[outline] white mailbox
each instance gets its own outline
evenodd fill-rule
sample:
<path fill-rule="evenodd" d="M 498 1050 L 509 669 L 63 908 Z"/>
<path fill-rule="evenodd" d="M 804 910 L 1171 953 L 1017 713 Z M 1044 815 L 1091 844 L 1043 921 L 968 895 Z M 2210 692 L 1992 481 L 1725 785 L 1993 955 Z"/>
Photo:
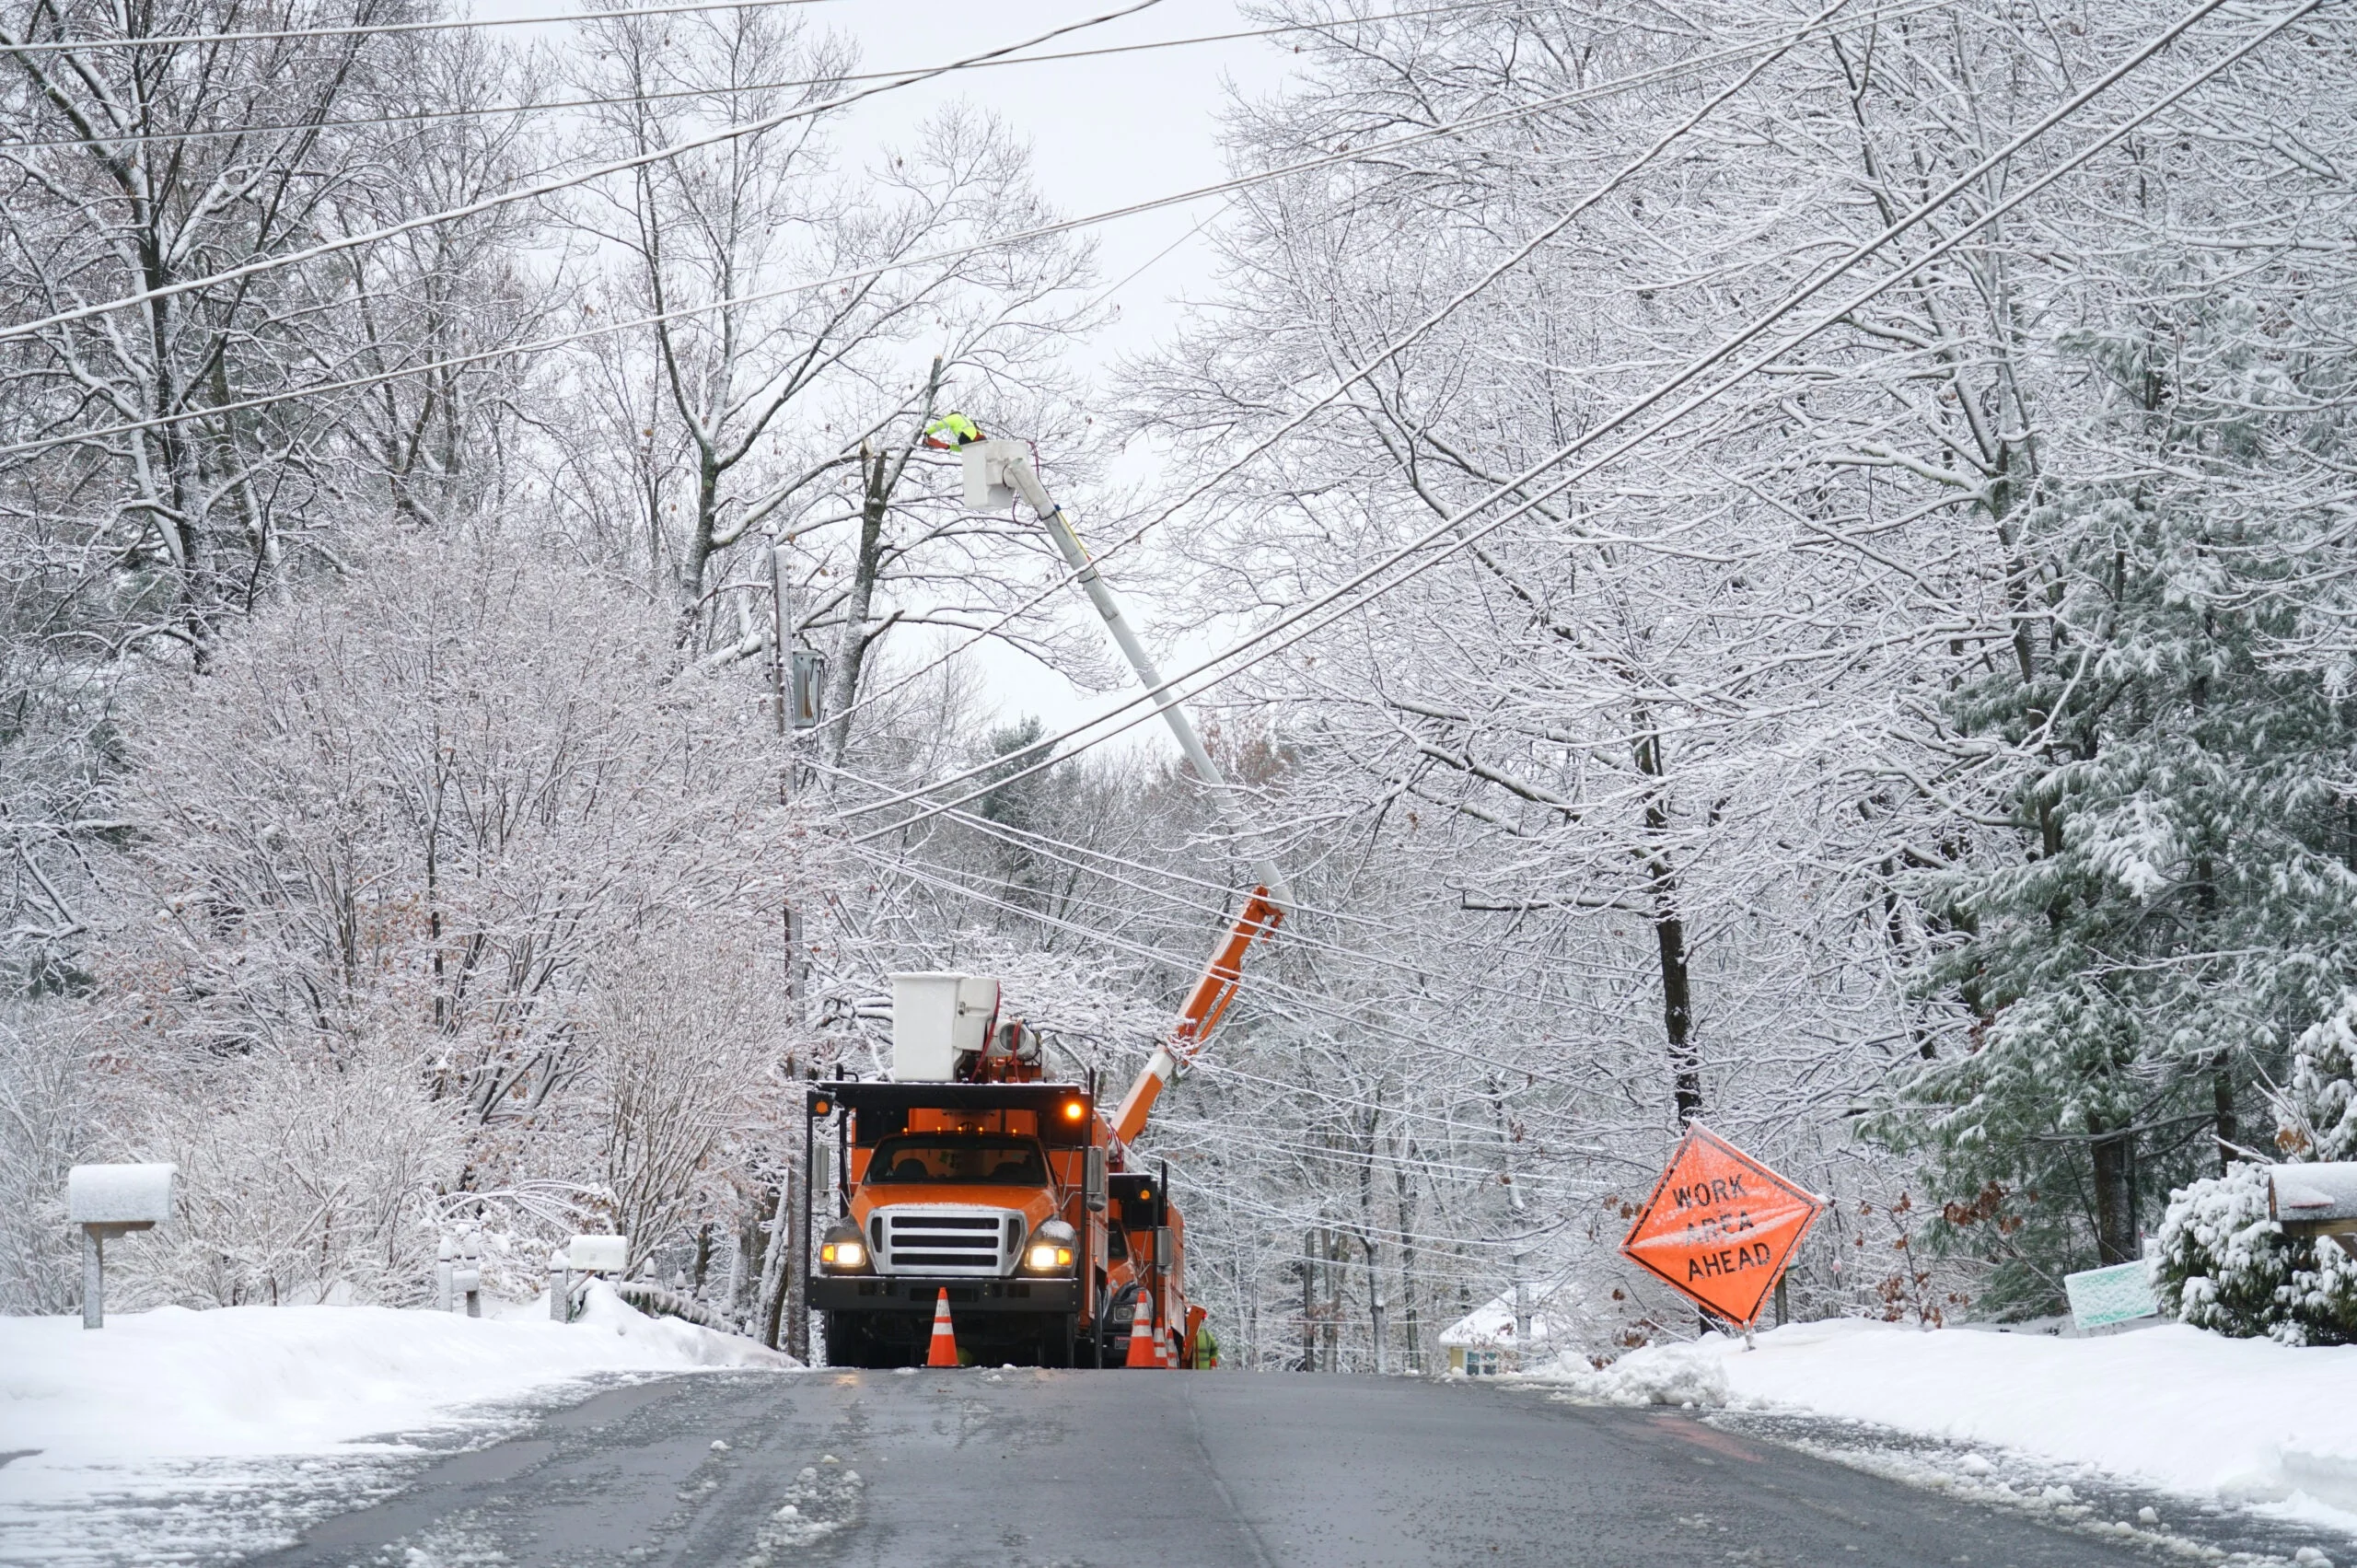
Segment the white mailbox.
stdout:
<path fill-rule="evenodd" d="M 75 1166 L 69 1172 L 67 1202 L 69 1224 L 145 1228 L 169 1222 L 177 1166 L 167 1163 Z"/>
<path fill-rule="evenodd" d="M 626 1268 L 628 1249 L 626 1237 L 612 1235 L 577 1235 L 572 1237 L 566 1254 L 566 1261 L 571 1271 L 583 1273 L 598 1272 L 620 1273 Z"/>
<path fill-rule="evenodd" d="M 83 1236 L 83 1319 L 86 1330 L 103 1326 L 103 1275 L 105 1242 L 126 1234 L 169 1223 L 177 1167 L 168 1163 L 75 1166 L 69 1170 L 67 1198 L 68 1222 L 81 1228 Z"/>
<path fill-rule="evenodd" d="M 948 972 L 893 974 L 892 1078 L 903 1082 L 946 1082 L 953 1079 L 958 1056 L 981 1051 L 998 1007 L 1000 983 L 994 979 Z"/>
<path fill-rule="evenodd" d="M 2330 1237 L 2347 1250 L 2357 1255 L 2357 1162 L 2330 1162 L 2271 1167 L 2268 1171 L 2270 1217 L 2279 1222 L 2284 1235 L 2316 1238 Z"/>

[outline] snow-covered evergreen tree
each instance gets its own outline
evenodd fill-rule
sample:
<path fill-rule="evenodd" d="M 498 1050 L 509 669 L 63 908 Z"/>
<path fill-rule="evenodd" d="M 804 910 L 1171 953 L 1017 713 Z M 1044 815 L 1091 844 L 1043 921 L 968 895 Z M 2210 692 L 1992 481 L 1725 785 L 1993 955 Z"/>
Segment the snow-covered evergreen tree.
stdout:
<path fill-rule="evenodd" d="M 1971 1014 L 1969 1048 L 1925 1065 L 1905 1090 L 1957 1189 L 2013 1188 L 2028 1224 L 2008 1248 L 2007 1297 L 2048 1296 L 2064 1268 L 2131 1259 L 2160 1193 L 2212 1164 L 2265 1116 L 2263 1086 L 2288 1079 L 2293 1042 L 2336 1005 L 2357 969 L 2357 852 L 2347 797 L 2353 731 L 2350 706 L 2324 675 L 2283 657 L 2299 621 L 2284 581 L 2321 495 L 2276 483 L 2281 448 L 2339 447 L 2338 426 L 2313 418 L 2314 377 L 2338 382 L 2337 364 L 2282 352 L 2249 301 L 2153 287 L 2143 308 L 2064 343 L 2110 394 L 2086 436 L 2048 454 L 2049 474 L 2020 518 L 2013 634 L 1946 705 L 1954 726 L 2001 760 L 2003 810 L 2020 850 L 1993 838 L 1964 864 L 1924 879 L 1928 907 L 1956 939 L 1928 967 L 1928 981 Z M 2320 1109 L 2348 1070 L 2321 1040 L 2302 1060 Z"/>

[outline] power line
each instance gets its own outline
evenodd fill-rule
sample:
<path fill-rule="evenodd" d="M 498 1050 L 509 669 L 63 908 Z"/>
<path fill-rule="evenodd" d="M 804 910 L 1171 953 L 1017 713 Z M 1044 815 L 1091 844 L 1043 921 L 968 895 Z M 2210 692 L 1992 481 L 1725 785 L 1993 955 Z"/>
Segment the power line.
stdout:
<path fill-rule="evenodd" d="M 1480 511 L 1531 483 L 1724 361 L 1873 253 L 1918 226 L 1948 202 L 2136 69 L 2228 0 L 2208 0 L 2140 48 L 2131 56 L 1903 217 L 1858 246 L 1765 314 L 1596 426 L 1327 592 L 1145 691 L 1027 749 L 1042 750 L 1070 740 L 1149 702 L 1187 700 L 1293 645 L 1428 571 L 1514 519 L 1526 515 L 1747 377 L 1784 351 L 1829 327 L 2078 167 L 2323 4 L 2323 0 L 2307 0 L 2215 64 L 2192 76 L 2134 118 L 2110 130 L 2049 172 L 2003 199 L 1950 236 L 1788 340 L 1684 402 L 1602 456 L 1485 524 L 1459 532 Z M 1143 710 L 1074 748 L 953 800 L 931 807 L 846 842 L 864 844 L 1044 770 L 1146 721 L 1159 707 Z M 926 785 L 850 809 L 852 816 L 922 801 L 934 792 L 971 780 L 998 762 L 968 769 Z M 1300 632 L 1291 630 L 1452 535 L 1458 535 L 1436 552 Z M 1238 654 L 1288 632 L 1285 640 L 1224 671 L 1218 668 Z M 1212 671 L 1199 688 L 1179 688 Z"/>
<path fill-rule="evenodd" d="M 1208 915 L 1214 923 L 1232 919 L 1232 912 L 1188 899 L 1182 895 L 1111 874 L 1035 846 L 1035 852 L 1068 867 L 1167 902 L 1189 914 Z M 1290 926 L 1282 929 L 1283 941 L 1423 981 L 1429 978 L 1428 970 L 1399 959 L 1326 941 Z M 1074 892 L 1060 896 L 1060 902 L 1078 905 L 1116 917 L 1147 918 L 1141 912 Z M 1549 1005 L 1543 997 L 1469 978 L 1464 984 L 1509 1001 L 1541 1006 Z M 1456 1005 L 1446 998 L 1411 990 L 1409 993 L 1416 999 L 1445 1009 Z M 1175 967 L 1185 968 L 1182 961 L 1164 954 L 1162 958 Z M 948 868 L 920 862 L 934 870 L 955 876 Z M 989 831 L 980 820 L 966 819 L 972 827 Z M 1166 930 L 1177 931 L 1178 926 L 1167 921 L 1161 923 Z M 1028 913 L 1016 906 L 1005 905 L 1013 912 Z M 1079 932 L 1086 927 L 1068 927 Z"/>
<path fill-rule="evenodd" d="M 1162 949 L 1039 911 L 1027 910 L 958 881 L 956 873 L 925 862 L 890 858 L 876 852 L 858 852 L 874 865 L 1011 914 L 1040 921 L 1076 935 L 1097 940 L 1153 962 L 1184 970 L 1189 964 Z M 1413 1035 L 1323 1005 L 1299 988 L 1260 974 L 1253 981 L 1256 1004 L 1287 1018 L 1283 1005 L 1273 1005 L 1257 993 L 1267 991 L 1336 1023 L 1388 1036 L 1403 1043 L 1466 1060 L 1491 1070 L 1575 1090 L 1581 1086 L 1530 1066 L 1496 1062 L 1460 1047 L 1450 1047 L 1428 1037 Z M 1372 1102 L 1315 1086 L 1263 1078 L 1228 1063 L 1199 1061 L 1189 1064 L 1189 1073 L 1206 1071 L 1286 1092 L 1314 1094 L 1338 1106 L 1373 1109 L 1462 1132 L 1482 1130 L 1480 1125 L 1394 1103 Z M 1573 1148 L 1580 1156 L 1628 1161 L 1603 1149 Z M 1076 898 L 1070 900 L 1096 910 L 1120 914 L 1128 912 L 1096 900 Z M 1515 1179 L 1554 1179 L 1523 1174 Z"/>
<path fill-rule="evenodd" d="M 854 851 L 874 864 L 989 906 L 1101 941 L 1135 956 L 1185 971 L 1201 966 L 1146 945 L 1040 912 L 1025 909 L 972 888 L 926 864 L 863 849 Z M 1583 1086 L 1565 1078 L 1523 1064 L 1503 1063 L 1461 1047 L 1445 1045 L 1431 1038 L 1412 1034 L 1326 1005 L 1301 989 L 1263 975 L 1256 981 L 1256 990 L 1272 991 L 1296 1006 L 1338 1024 L 1387 1036 L 1401 1043 L 1461 1058 L 1494 1071 L 1511 1073 L 1573 1090 Z"/>
<path fill-rule="evenodd" d="M 1045 224 L 993 238 L 695 305 L 680 307 L 503 347 L 475 351 L 378 372 L 0 447 L 0 458 L 16 457 L 350 390 L 358 390 L 413 377 L 496 363 L 578 343 L 874 277 L 893 271 L 952 261 L 987 250 L 1004 249 L 1306 173 L 1370 160 L 1423 143 L 1444 139 L 1675 77 L 1689 67 L 1683 64 L 1432 127 L 1402 136 L 1074 218 Z M 447 212 L 411 220 L 404 228 L 450 220 L 456 214 Z M 0 330 L 0 341 L 27 334 L 43 322 Z M 203 286 L 233 274 L 221 274 L 175 287 Z M 119 299 L 87 312 L 119 308 L 137 299 Z M 1922 9 L 1937 9 L 1948 0 L 1928 0 Z M 813 113 L 849 100 L 814 106 Z"/>
<path fill-rule="evenodd" d="M 260 31 L 14 41 L 0 34 L 0 52 L 20 54 L 69 52 L 87 50 L 168 47 L 470 30 L 523 26 L 557 25 L 726 10 L 764 10 L 777 7 L 833 3 L 837 0 L 699 0 L 695 3 L 517 17 L 447 19 Z"/>
<path fill-rule="evenodd" d="M 0 151 L 181 142 L 284 132 L 305 132 L 378 125 L 429 122 L 510 114 L 522 115 L 584 109 L 708 99 L 891 78 L 912 72 L 944 67 L 904 67 L 746 84 L 725 84 L 656 92 L 447 109 L 305 122 L 292 122 L 154 133 L 131 133 L 110 137 L 73 137 L 25 142 L 0 142 Z M 967 70 L 1065 62 L 1320 30 L 1346 23 L 1324 21 L 974 62 Z M 601 21 L 615 17 L 756 8 L 762 4 L 814 4 L 819 0 L 710 0 L 704 4 L 543 19 L 560 21 Z M 1412 18 L 1487 8 L 1487 0 L 1463 0 L 1455 4 L 1345 19 L 1349 25 Z"/>
<path fill-rule="evenodd" d="M 1330 389 L 1121 538 L 1092 554 L 1090 566 L 1100 566 L 1303 426 L 1351 388 L 1376 372 L 1561 233 L 1576 217 L 1658 156 L 1848 2 L 1839 1 L 1779 42 L 1751 70 L 1585 195 L 1481 277 L 1341 378 Z M 888 698 L 992 636 L 1078 579 L 1080 573 L 1069 570 L 990 624 L 845 709 L 838 719 Z M 1587 89 L 1597 96 L 1689 74 L 1695 69 L 1758 53 L 1763 45 L 1751 45 L 1726 50 Z M 1849 23 L 1853 27 L 1887 22 L 1894 17 L 1943 7 L 1948 0 L 1933 0 L 1928 4 L 1880 10 Z"/>
<path fill-rule="evenodd" d="M 973 830 L 1034 853 L 1064 866 L 1162 900 L 1191 913 L 1207 915 L 1215 920 L 1232 918 L 1233 910 L 1107 871 L 1097 861 L 1166 880 L 1195 886 L 1225 896 L 1236 890 L 1226 885 L 1130 860 L 1094 848 L 996 822 L 960 809 L 945 815 Z M 1502 951 L 1501 944 L 1471 941 L 1343 914 L 1295 900 L 1287 916 L 1321 916 L 1340 923 L 1355 919 L 1376 932 L 1419 943 L 1435 943 L 1472 949 L 1492 958 Z M 1406 961 L 1309 935 L 1296 923 L 1282 927 L 1282 940 L 1422 980 L 1426 970 Z M 1548 1006 L 1545 997 L 1473 979 L 1466 983 L 1510 1000 Z M 841 768 L 813 763 L 820 772 L 874 788 L 875 783 Z M 1502 950 L 1540 964 L 1552 961 L 1551 956 L 1507 947 Z"/>
<path fill-rule="evenodd" d="M 48 329 L 143 306 L 215 285 L 238 281 L 530 200 L 536 200 L 588 181 L 673 158 L 727 141 L 761 134 L 786 123 L 839 109 L 949 74 L 1065 35 L 1100 26 L 1158 6 L 1164 0 L 1134 0 L 1120 8 L 961 60 L 913 73 L 817 104 L 786 110 L 557 179 L 514 189 L 457 206 L 325 241 L 277 256 L 261 258 L 199 278 L 184 280 L 110 300 L 97 302 L 0 329 L 0 342 L 32 335 Z"/>

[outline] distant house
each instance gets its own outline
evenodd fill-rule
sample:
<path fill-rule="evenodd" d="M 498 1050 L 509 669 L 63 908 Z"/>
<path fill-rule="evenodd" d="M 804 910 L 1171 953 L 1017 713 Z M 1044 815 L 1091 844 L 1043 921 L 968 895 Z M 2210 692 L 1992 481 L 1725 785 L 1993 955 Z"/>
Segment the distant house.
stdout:
<path fill-rule="evenodd" d="M 1532 1294 L 1529 1303 L 1527 1340 L 1517 1337 L 1513 1297 L 1510 1292 L 1497 1297 L 1457 1320 L 1439 1335 L 1439 1343 L 1446 1353 L 1448 1373 L 1462 1376 L 1492 1376 L 1540 1363 L 1577 1342 L 1570 1318 L 1568 1299 Z"/>

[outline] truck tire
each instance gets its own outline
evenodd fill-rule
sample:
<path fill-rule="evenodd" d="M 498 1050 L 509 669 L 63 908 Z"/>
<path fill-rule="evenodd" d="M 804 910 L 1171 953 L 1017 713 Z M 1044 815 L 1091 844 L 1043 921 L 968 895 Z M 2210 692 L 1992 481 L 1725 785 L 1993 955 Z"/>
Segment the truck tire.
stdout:
<path fill-rule="evenodd" d="M 825 1365 L 830 1367 L 866 1367 L 876 1365 L 874 1358 L 875 1349 L 861 1317 L 853 1313 L 830 1312 L 823 1315 L 825 1337 Z"/>

